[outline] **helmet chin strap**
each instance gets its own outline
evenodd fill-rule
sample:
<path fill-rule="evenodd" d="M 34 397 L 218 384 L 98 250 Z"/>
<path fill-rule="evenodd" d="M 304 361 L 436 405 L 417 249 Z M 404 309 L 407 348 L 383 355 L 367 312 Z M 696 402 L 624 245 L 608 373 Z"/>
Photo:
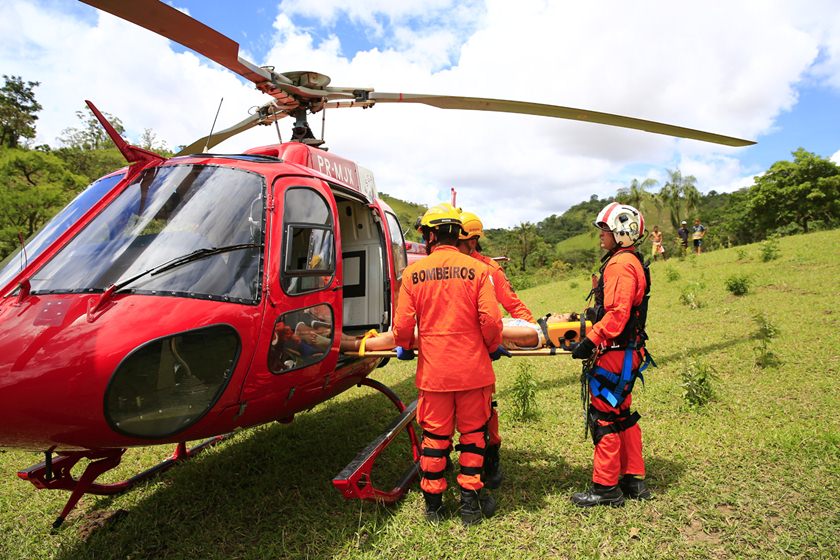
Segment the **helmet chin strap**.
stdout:
<path fill-rule="evenodd" d="M 434 235 L 435 239 L 433 241 L 431 238 L 434 231 L 432 228 L 424 227 L 423 237 L 425 244 L 425 248 L 427 255 L 431 254 L 433 248 L 438 243 L 437 234 Z"/>

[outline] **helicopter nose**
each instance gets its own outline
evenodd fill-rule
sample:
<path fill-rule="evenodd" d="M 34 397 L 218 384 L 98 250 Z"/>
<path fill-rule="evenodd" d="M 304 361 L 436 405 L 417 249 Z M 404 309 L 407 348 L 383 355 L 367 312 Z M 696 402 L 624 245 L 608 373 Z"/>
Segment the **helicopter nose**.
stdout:
<path fill-rule="evenodd" d="M 0 303 L 0 446 L 41 450 L 57 446 L 61 449 L 135 446 L 181 433 L 197 424 L 221 399 L 242 353 L 241 338 L 236 328 L 219 319 L 223 304 L 173 298 L 126 296 L 111 303 L 109 308 L 92 322 L 87 311 L 98 295 L 64 294 L 30 298 L 17 309 L 7 300 Z M 236 389 L 221 404 L 228 405 L 237 400 Z"/>
<path fill-rule="evenodd" d="M 117 431 L 131 437 L 158 438 L 177 433 L 194 424 L 216 401 L 232 375 L 240 347 L 239 339 L 235 330 L 227 325 L 217 325 L 163 337 L 143 344 L 123 359 L 112 376 L 105 393 L 105 414 L 107 422 Z"/>

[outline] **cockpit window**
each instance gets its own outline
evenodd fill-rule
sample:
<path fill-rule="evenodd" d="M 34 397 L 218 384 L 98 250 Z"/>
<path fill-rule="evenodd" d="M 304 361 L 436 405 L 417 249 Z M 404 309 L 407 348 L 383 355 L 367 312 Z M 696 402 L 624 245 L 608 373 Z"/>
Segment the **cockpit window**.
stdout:
<path fill-rule="evenodd" d="M 286 192 L 284 206 L 284 234 L 283 267 L 281 271 L 281 280 L 283 289 L 288 295 L 293 295 L 320 290 L 330 285 L 335 271 L 335 244 L 332 215 L 325 199 L 315 191 L 307 188 L 291 188 Z"/>
<path fill-rule="evenodd" d="M 118 173 L 100 179 L 91 184 L 62 210 L 41 228 L 24 246 L 23 250 L 19 249 L 8 256 L 0 265 L 0 290 L 8 282 L 55 240 L 75 223 L 91 208 L 105 196 L 126 174 Z"/>
<path fill-rule="evenodd" d="M 264 186 L 262 177 L 247 171 L 215 166 L 176 165 L 151 168 L 145 171 L 50 261 L 30 279 L 33 293 L 70 293 L 103 291 L 112 285 L 134 293 L 172 295 L 248 303 L 258 301 L 263 237 L 263 206 Z"/>

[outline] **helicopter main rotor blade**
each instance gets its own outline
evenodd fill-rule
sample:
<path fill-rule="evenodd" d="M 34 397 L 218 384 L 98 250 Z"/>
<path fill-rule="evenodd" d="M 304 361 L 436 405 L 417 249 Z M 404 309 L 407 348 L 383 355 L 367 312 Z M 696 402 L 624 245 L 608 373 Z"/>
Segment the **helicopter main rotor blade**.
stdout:
<path fill-rule="evenodd" d="M 191 154 L 202 153 L 229 138 L 247 130 L 259 124 L 267 124 L 285 115 L 285 113 L 277 113 L 275 119 L 270 119 L 265 115 L 263 111 L 259 111 L 240 122 L 230 127 L 199 139 L 181 149 L 175 156 L 179 156 Z"/>
<path fill-rule="evenodd" d="M 126 20 L 176 42 L 199 53 L 236 73 L 257 84 L 278 80 L 290 82 L 283 76 L 271 73 L 239 57 L 239 44 L 231 39 L 172 7 L 156 0 L 81 0 L 82 2 Z"/>
<path fill-rule="evenodd" d="M 418 94 L 370 92 L 367 100 L 377 103 L 415 103 L 428 105 L 444 109 L 473 110 L 524 114 L 560 118 L 608 125 L 691 139 L 737 147 L 755 144 L 755 141 L 746 140 L 658 122 L 601 112 L 537 103 L 470 97 Z M 352 106 L 339 103 L 327 106 Z M 363 102 L 355 106 L 365 106 Z"/>

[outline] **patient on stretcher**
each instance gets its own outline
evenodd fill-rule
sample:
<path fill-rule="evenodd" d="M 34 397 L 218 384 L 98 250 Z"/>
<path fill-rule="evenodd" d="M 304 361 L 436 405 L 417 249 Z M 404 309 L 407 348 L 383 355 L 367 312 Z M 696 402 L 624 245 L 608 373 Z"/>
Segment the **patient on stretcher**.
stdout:
<path fill-rule="evenodd" d="M 502 345 L 509 350 L 532 350 L 546 347 L 546 339 L 542 327 L 536 323 L 531 323 L 521 319 L 503 318 Z M 363 348 L 364 352 L 392 350 L 395 346 L 394 338 L 392 332 L 379 333 L 362 336 L 349 336 L 342 333 L 340 348 L 341 352 L 359 352 Z M 549 314 L 545 320 L 550 334 L 553 330 L 551 325 L 563 323 L 573 323 L 580 320 L 577 312 L 562 314 Z M 560 339 L 574 340 L 573 336 L 576 332 L 560 333 Z"/>

